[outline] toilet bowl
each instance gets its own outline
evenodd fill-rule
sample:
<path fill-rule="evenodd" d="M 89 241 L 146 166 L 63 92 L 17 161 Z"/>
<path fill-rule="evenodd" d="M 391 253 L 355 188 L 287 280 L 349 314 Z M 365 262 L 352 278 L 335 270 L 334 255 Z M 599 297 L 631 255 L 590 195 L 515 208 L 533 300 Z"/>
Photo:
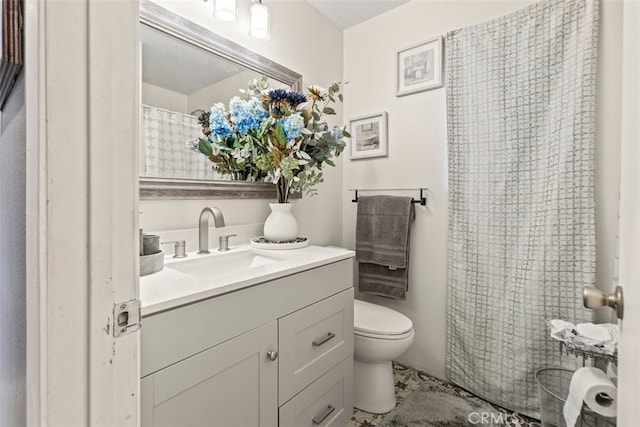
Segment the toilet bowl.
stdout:
<path fill-rule="evenodd" d="M 367 412 L 380 414 L 388 412 L 394 408 L 396 404 L 393 370 L 391 361 L 402 355 L 414 341 L 414 332 L 411 320 L 402 314 L 389 308 L 359 300 L 354 300 L 354 406 Z"/>

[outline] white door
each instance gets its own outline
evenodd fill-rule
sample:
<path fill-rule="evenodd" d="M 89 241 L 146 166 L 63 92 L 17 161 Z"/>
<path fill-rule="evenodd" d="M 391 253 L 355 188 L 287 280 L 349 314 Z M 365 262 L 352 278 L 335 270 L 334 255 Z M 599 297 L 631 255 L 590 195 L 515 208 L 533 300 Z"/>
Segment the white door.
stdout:
<path fill-rule="evenodd" d="M 139 103 L 138 1 L 134 0 L 105 1 L 101 0 L 50 1 L 26 0 L 25 7 L 25 49 L 27 136 L 27 379 L 28 383 L 27 412 L 28 425 L 102 426 L 134 426 L 139 424 L 139 332 L 117 338 L 113 334 L 113 307 L 120 302 L 136 299 L 138 295 L 137 249 L 138 187 L 137 154 Z"/>
<path fill-rule="evenodd" d="M 640 73 L 640 28 L 640 1 L 626 0 L 624 4 L 623 57 L 623 86 L 621 168 L 620 237 L 620 283 L 623 287 L 625 308 L 624 319 L 621 323 L 621 337 L 618 376 L 618 425 L 624 427 L 640 426 L 640 418 L 638 414 L 638 398 L 640 394 L 640 169 L 640 85 L 637 78 Z"/>

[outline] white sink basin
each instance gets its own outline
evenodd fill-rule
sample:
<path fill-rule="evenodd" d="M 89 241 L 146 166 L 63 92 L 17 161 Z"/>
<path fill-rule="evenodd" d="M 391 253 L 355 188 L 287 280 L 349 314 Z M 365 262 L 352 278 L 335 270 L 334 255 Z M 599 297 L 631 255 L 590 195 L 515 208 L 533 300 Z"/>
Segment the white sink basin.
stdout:
<path fill-rule="evenodd" d="M 247 250 L 239 252 L 235 252 L 231 251 L 222 253 L 215 253 L 214 255 L 166 264 L 165 267 L 202 279 L 220 278 L 222 276 L 226 276 L 235 274 L 239 275 L 247 272 L 247 270 L 256 269 L 283 261 L 287 258 L 280 256 L 258 252 L 253 250 Z"/>

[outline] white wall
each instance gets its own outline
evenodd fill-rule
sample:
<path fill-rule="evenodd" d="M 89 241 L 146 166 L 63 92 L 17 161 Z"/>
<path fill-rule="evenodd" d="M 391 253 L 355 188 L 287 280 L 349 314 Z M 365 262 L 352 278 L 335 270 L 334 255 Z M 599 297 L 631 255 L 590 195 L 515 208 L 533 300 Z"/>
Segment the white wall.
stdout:
<path fill-rule="evenodd" d="M 395 55 L 396 51 L 455 29 L 472 25 L 510 13 L 534 2 L 526 1 L 421 1 L 415 0 L 345 31 L 344 38 L 344 77 L 348 82 L 344 115 L 345 119 L 382 111 L 388 111 L 389 157 L 353 161 L 343 158 L 343 189 L 368 188 L 429 187 L 428 207 L 417 207 L 412 237 L 410 283 L 408 300 L 396 301 L 362 294 L 357 297 L 395 308 L 413 319 L 416 334 L 415 343 L 400 360 L 438 377 L 445 377 L 445 346 L 447 270 L 447 157 L 445 88 L 440 88 L 403 97 L 395 97 Z M 605 0 L 602 5 L 598 103 L 597 168 L 598 276 L 603 285 L 611 281 L 616 222 L 619 164 L 619 130 L 620 92 L 619 79 L 621 4 Z M 343 198 L 343 246 L 354 248 L 356 205 Z M 399 195 L 417 195 L 410 193 L 395 193 Z"/>
<path fill-rule="evenodd" d="M 197 109 L 207 110 L 215 103 L 221 102 L 228 108 L 229 99 L 236 96 L 243 97 L 238 89 L 246 89 L 249 81 L 255 78 L 260 78 L 261 75 L 252 70 L 246 70 L 214 84 L 190 93 L 188 97 L 188 106 L 191 112 Z"/>
<path fill-rule="evenodd" d="M 0 115 L 0 197 L 0 426 L 17 426 L 26 424 L 26 278 L 25 255 L 26 247 L 25 214 L 25 164 L 26 160 L 25 143 L 25 82 L 23 71 L 18 78 Z"/>
<path fill-rule="evenodd" d="M 184 17 L 303 75 L 303 85 L 316 84 L 327 87 L 334 81 L 342 79 L 342 32 L 308 4 L 301 1 L 284 1 L 270 2 L 272 35 L 268 41 L 254 40 L 248 35 L 249 27 L 248 7 L 252 3 L 248 0 L 240 0 L 238 21 L 229 23 L 215 20 L 212 15 L 212 3 L 199 1 L 189 2 L 178 0 L 154 0 L 158 4 Z M 198 201 L 140 201 L 140 225 L 148 230 L 166 230 L 196 227 L 200 210 L 206 206 L 218 206 L 223 212 L 228 225 L 263 223 L 269 212 L 268 200 L 202 200 Z M 299 235 L 308 237 L 315 244 L 341 244 L 342 199 L 344 195 L 341 185 L 342 173 L 339 161 L 337 168 L 327 168 L 325 172 L 325 182 L 319 186 L 319 196 L 294 201 L 294 211 L 300 226 Z M 342 107 L 337 105 L 337 123 L 342 121 Z"/>
<path fill-rule="evenodd" d="M 149 105 L 169 110 L 187 114 L 191 112 L 188 105 L 188 96 L 180 93 L 147 83 L 141 83 L 141 98 L 143 104 Z"/>

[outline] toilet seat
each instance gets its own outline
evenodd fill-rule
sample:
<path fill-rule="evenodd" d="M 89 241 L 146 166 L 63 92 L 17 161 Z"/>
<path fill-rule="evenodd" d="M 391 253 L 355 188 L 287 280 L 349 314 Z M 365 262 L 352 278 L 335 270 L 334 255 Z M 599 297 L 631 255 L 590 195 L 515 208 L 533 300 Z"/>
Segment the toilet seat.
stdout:
<path fill-rule="evenodd" d="M 378 334 L 367 332 L 356 330 L 354 328 L 354 335 L 369 338 L 381 340 L 399 340 L 409 338 L 414 334 L 414 330 L 412 329 L 407 332 L 403 334 L 386 335 L 382 334 Z"/>
<path fill-rule="evenodd" d="M 354 300 L 354 334 L 361 336 L 379 339 L 397 340 L 409 337 L 413 334 L 413 326 L 412 321 L 401 313 L 386 307 L 359 300 Z"/>

